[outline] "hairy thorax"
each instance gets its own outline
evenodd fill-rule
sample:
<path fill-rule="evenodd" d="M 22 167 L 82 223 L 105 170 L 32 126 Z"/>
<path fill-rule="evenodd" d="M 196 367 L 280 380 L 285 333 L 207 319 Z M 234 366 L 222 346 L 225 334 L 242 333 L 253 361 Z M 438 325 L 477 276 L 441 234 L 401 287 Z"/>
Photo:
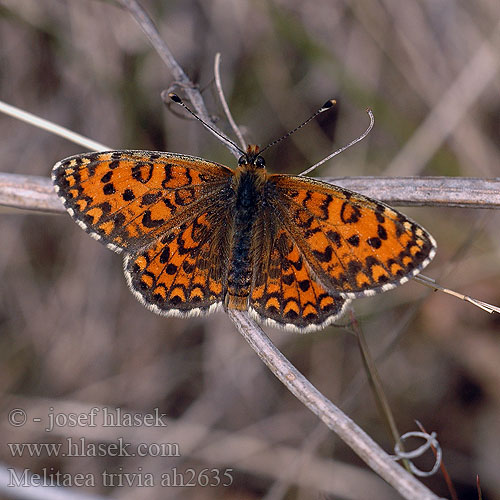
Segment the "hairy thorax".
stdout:
<path fill-rule="evenodd" d="M 254 236 L 255 227 L 266 198 L 266 187 L 268 176 L 265 169 L 251 164 L 239 166 L 235 172 L 234 183 L 235 200 L 234 207 L 231 253 L 227 284 L 227 291 L 225 302 L 226 308 L 242 310 L 247 309 L 247 300 L 250 293 L 252 281 L 252 262 L 259 249 L 255 248 L 256 240 Z"/>

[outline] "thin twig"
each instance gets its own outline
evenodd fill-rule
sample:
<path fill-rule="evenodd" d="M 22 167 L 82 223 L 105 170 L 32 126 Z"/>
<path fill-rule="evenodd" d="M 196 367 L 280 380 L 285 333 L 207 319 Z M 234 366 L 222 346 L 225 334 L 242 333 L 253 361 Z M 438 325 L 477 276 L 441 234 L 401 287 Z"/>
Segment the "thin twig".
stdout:
<path fill-rule="evenodd" d="M 456 491 L 451 478 L 448 472 L 445 464 L 443 460 L 441 460 L 440 465 L 441 473 L 444 479 L 450 493 L 451 500 L 459 500 L 459 498 Z M 418 421 L 416 421 L 417 426 L 419 427 L 422 432 L 427 432 L 422 424 Z M 437 459 L 437 452 L 436 448 L 432 445 L 432 451 Z"/>
<path fill-rule="evenodd" d="M 374 117 L 373 112 L 369 109 L 365 110 L 368 114 L 370 119 L 370 123 L 366 130 L 358 137 L 342 147 L 338 149 L 321 160 L 305 170 L 300 173 L 299 176 L 304 176 L 308 174 L 329 160 L 345 151 L 364 139 L 368 135 L 372 129 L 374 125 Z"/>
<path fill-rule="evenodd" d="M 61 202 L 55 193 L 53 185 L 49 178 L 45 177 L 30 175 L 22 175 L 6 173 L 0 173 L 0 204 L 8 207 L 27 210 L 56 213 L 64 213 L 65 210 Z"/>
<path fill-rule="evenodd" d="M 352 307 L 349 312 L 351 324 L 357 339 L 361 357 L 367 374 L 369 383 L 381 416 L 387 425 L 389 433 L 394 441 L 395 445 L 402 446 L 400 435 L 396 422 L 387 397 L 384 390 L 382 382 L 375 363 L 368 346 L 364 333 L 355 316 Z M 409 471 L 407 462 L 403 461 L 404 467 Z"/>
<path fill-rule="evenodd" d="M 182 86 L 188 95 L 190 100 L 197 110 L 199 115 L 209 121 L 210 119 L 202 98 L 189 78 L 175 59 L 168 46 L 160 35 L 153 21 L 139 3 L 134 0 L 119 0 L 123 7 L 132 15 L 148 38 L 151 44 L 159 55 L 172 74 L 177 84 Z"/>
<path fill-rule="evenodd" d="M 227 119 L 229 122 L 232 129 L 237 137 L 239 142 L 241 146 L 244 151 L 246 150 L 247 144 L 239 128 L 236 124 L 233 117 L 226 100 L 224 92 L 222 86 L 220 74 L 220 53 L 216 53 L 214 64 L 215 83 L 220 101 Z"/>
<path fill-rule="evenodd" d="M 132 15 L 148 38 L 153 47 L 157 52 L 171 72 L 175 80 L 175 83 L 181 87 L 200 118 L 206 122 L 210 123 L 213 128 L 223 135 L 223 132 L 218 129 L 211 119 L 206 107 L 202 96 L 197 87 L 189 78 L 173 56 L 168 46 L 159 33 L 153 21 L 136 0 L 119 0 L 122 6 Z M 237 158 L 242 154 L 239 151 L 229 146 L 228 147 Z"/>
<path fill-rule="evenodd" d="M 46 130 L 53 134 L 63 137 L 74 143 L 82 145 L 86 149 L 94 151 L 100 151 L 112 149 L 102 144 L 74 132 L 64 127 L 55 124 L 49 121 L 1 101 L 0 102 L 0 111 L 8 115 L 28 123 L 39 128 Z"/>
<path fill-rule="evenodd" d="M 441 286 L 435 282 L 436 281 L 431 278 L 420 274 L 416 276 L 415 275 L 414 280 L 425 286 L 426 286 L 436 291 L 440 291 L 446 293 L 462 300 L 468 302 L 485 311 L 491 314 L 495 312 L 500 314 L 500 307 L 499 307 L 460 293 Z"/>

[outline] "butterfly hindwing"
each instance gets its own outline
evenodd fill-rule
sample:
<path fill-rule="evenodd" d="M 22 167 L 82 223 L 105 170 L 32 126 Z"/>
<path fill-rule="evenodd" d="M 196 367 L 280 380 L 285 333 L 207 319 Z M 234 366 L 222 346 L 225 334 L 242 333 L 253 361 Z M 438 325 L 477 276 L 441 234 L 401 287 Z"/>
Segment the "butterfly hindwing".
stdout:
<path fill-rule="evenodd" d="M 52 177 L 57 192 L 69 213 L 83 229 L 115 251 L 134 251 L 146 246 L 171 228 L 181 223 L 186 214 L 202 210 L 205 200 L 222 189 L 233 174 L 232 170 L 218 164 L 193 157 L 171 153 L 140 151 L 111 151 L 77 155 L 58 162 L 53 168 Z"/>
<path fill-rule="evenodd" d="M 276 188 L 274 208 L 290 230 L 292 236 L 319 281 L 331 293 L 347 298 L 364 296 L 391 289 L 407 281 L 421 271 L 434 256 L 436 245 L 432 236 L 420 226 L 386 205 L 353 192 L 315 180 L 285 175 L 270 175 L 269 180 Z"/>
<path fill-rule="evenodd" d="M 249 300 L 249 309 L 252 314 L 262 321 L 284 328 L 301 332 L 306 332 L 319 329 L 332 322 L 341 315 L 348 301 L 342 297 L 329 294 L 314 278 L 299 248 L 294 242 L 286 228 L 279 226 L 270 239 L 264 240 L 268 247 L 264 247 L 260 258 L 255 259 L 255 268 L 254 279 Z"/>
<path fill-rule="evenodd" d="M 228 258 L 225 258 L 220 249 L 227 248 L 227 225 L 223 224 L 225 213 L 209 214 L 205 212 L 167 233 L 149 247 L 136 254 L 126 256 L 124 265 L 127 281 L 133 293 L 144 305 L 158 314 L 167 315 L 188 316 L 208 312 L 221 305 L 223 298 L 223 279 L 226 274 Z M 215 226 L 214 217 L 220 223 Z"/>

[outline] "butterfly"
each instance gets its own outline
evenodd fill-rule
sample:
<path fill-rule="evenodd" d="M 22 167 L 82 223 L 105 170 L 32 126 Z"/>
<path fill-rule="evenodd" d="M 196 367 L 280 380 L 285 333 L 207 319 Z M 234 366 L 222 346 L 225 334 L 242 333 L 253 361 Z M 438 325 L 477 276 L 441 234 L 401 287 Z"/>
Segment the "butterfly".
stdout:
<path fill-rule="evenodd" d="M 427 231 L 407 217 L 383 203 L 343 188 L 305 177 L 268 173 L 257 146 L 249 146 L 234 169 L 196 157 L 167 152 L 126 150 L 79 154 L 59 161 L 53 168 L 52 179 L 57 193 L 71 216 L 86 232 L 115 252 L 124 254 L 124 272 L 131 291 L 148 309 L 161 315 L 184 317 L 208 313 L 220 308 L 246 310 L 255 318 L 268 324 L 300 332 L 318 330 L 339 318 L 350 300 L 389 290 L 404 283 L 419 273 L 435 256 L 436 242 Z"/>

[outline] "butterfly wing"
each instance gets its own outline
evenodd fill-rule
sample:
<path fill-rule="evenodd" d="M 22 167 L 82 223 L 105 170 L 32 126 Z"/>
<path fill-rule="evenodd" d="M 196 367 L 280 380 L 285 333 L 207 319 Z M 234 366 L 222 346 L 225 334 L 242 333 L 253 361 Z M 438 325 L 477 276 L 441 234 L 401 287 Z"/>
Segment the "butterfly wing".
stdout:
<path fill-rule="evenodd" d="M 275 326 L 304 333 L 322 328 L 339 317 L 348 301 L 340 296 L 330 294 L 314 277 L 301 251 L 289 233 L 272 212 L 266 212 L 256 223 L 254 243 L 254 276 L 249 301 L 249 312 L 258 319 Z"/>
<path fill-rule="evenodd" d="M 126 256 L 124 263 L 125 274 L 130 288 L 139 301 L 154 312 L 164 315 L 189 316 L 209 312 L 221 305 L 223 300 L 223 278 L 227 275 L 228 249 L 228 213 L 222 205 L 219 210 L 214 208 L 192 218 L 171 231 L 147 248 L 135 254 Z"/>
<path fill-rule="evenodd" d="M 134 252 L 147 246 L 161 235 L 184 222 L 187 214 L 201 213 L 206 205 L 207 198 L 220 191 L 234 174 L 232 170 L 222 165 L 194 157 L 170 153 L 139 151 L 111 151 L 76 155 L 59 162 L 53 168 L 52 177 L 57 193 L 69 213 L 84 230 L 116 252 Z"/>
<path fill-rule="evenodd" d="M 346 298 L 353 298 L 370 295 L 393 288 L 409 280 L 421 271 L 435 255 L 436 243 L 426 230 L 400 213 L 380 202 L 342 188 L 311 179 L 285 175 L 270 175 L 269 181 L 273 187 L 274 210 L 283 221 L 291 237 L 320 283 L 331 293 Z"/>
<path fill-rule="evenodd" d="M 111 151 L 78 155 L 65 159 L 55 165 L 52 176 L 57 192 L 69 213 L 81 227 L 112 250 L 125 253 L 124 268 L 128 284 L 135 296 L 147 307 L 157 313 L 168 315 L 192 315 L 208 311 L 218 306 L 222 299 L 222 278 L 226 272 L 227 258 L 222 258 L 228 247 L 227 202 L 231 195 L 230 182 L 234 172 L 221 165 L 185 155 L 143 151 Z"/>

